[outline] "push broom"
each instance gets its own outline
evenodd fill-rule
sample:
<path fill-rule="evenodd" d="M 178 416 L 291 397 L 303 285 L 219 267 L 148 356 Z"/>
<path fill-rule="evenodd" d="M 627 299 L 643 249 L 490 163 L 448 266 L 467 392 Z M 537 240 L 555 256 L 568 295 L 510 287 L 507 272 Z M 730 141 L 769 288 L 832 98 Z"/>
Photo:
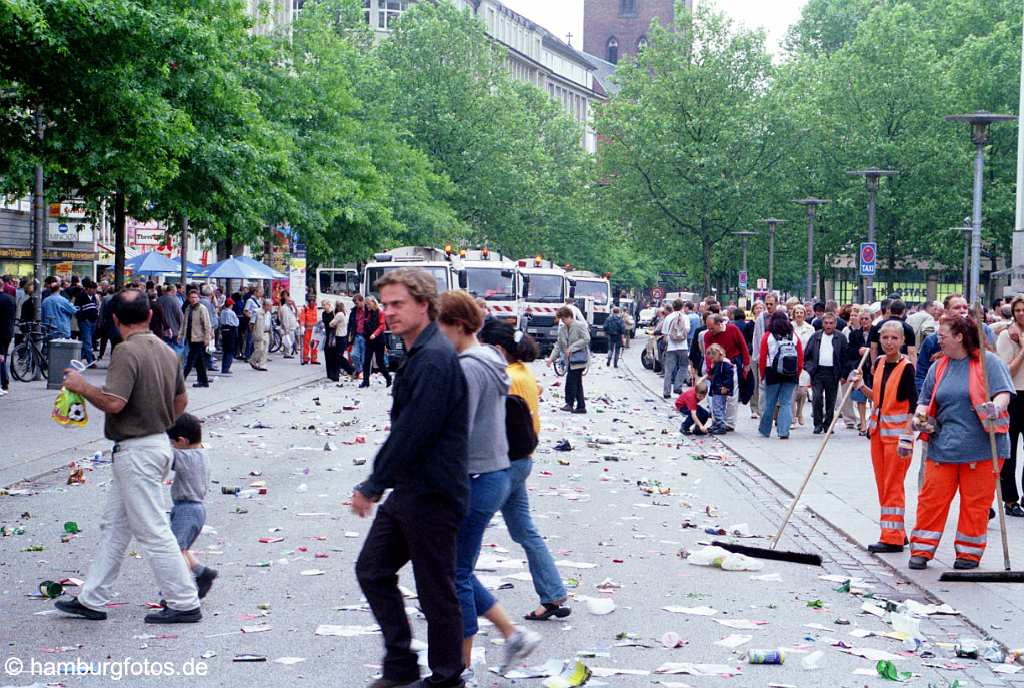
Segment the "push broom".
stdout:
<path fill-rule="evenodd" d="M 767 549 L 716 540 L 712 544 L 728 551 L 756 558 L 790 562 L 818 566 L 822 566 L 822 557 L 817 554 L 779 550 L 777 548 L 783 534 L 817 466 L 832 435 L 834 428 L 842 413 L 835 413 L 817 453 L 788 509 L 776 535 Z M 847 389 L 835 408 L 840 409 L 844 406 L 853 389 L 853 385 L 847 385 Z M 869 347 L 862 356 L 856 370 L 861 370 L 870 354 Z"/>
<path fill-rule="evenodd" d="M 998 498 L 997 511 L 998 511 L 1004 567 L 1004 571 L 945 571 L 940 576 L 940 582 L 966 582 L 1019 583 L 1024 582 L 1024 572 L 1011 570 L 1005 512 L 1000 476 L 1000 471 L 995 433 L 990 424 L 988 431 L 993 472 L 996 477 L 996 485 L 995 494 Z M 985 401 L 990 400 L 987 376 L 985 346 L 986 339 L 983 327 L 982 310 L 979 303 L 976 307 L 976 321 L 979 335 L 982 389 Z"/>

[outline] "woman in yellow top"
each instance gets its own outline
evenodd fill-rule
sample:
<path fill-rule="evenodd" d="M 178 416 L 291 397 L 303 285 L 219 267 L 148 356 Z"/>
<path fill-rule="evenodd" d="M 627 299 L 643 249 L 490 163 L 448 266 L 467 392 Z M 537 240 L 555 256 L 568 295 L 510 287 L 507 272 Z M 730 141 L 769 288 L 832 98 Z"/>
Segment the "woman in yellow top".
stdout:
<path fill-rule="evenodd" d="M 568 617 L 571 611 L 565 604 L 567 595 L 564 585 L 545 542 L 531 519 L 526 482 L 533 465 L 531 457 L 511 461 L 509 472 L 511 487 L 509 496 L 500 510 L 512 539 L 524 549 L 535 589 L 542 605 L 524 617 L 528 620 L 546 620 L 552 617 L 561 618 Z M 510 395 L 520 396 L 529 407 L 535 432 L 540 434 L 539 399 L 541 389 L 533 373 L 526 364 L 536 360 L 539 354 L 537 344 L 532 337 L 496 320 L 487 321 L 478 336 L 483 343 L 497 347 L 508 361 L 507 372 L 511 380 Z"/>

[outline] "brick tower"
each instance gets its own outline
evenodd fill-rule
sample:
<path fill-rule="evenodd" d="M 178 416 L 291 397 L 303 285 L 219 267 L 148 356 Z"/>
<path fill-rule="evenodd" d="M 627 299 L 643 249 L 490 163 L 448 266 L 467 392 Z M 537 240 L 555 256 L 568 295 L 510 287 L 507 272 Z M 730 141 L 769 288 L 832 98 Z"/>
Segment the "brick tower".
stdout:
<path fill-rule="evenodd" d="M 584 27 L 583 48 L 585 52 L 611 62 L 617 62 L 622 56 L 635 54 L 643 42 L 652 19 L 657 17 L 663 26 L 673 22 L 675 0 L 584 0 Z M 692 9 L 692 0 L 686 0 L 685 6 Z"/>

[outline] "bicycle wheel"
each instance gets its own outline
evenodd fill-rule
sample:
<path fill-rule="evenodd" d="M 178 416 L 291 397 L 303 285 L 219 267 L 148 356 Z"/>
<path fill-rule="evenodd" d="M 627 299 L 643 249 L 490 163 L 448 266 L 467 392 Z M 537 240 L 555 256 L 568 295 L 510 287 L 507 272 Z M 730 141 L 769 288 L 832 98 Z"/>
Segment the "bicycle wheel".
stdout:
<path fill-rule="evenodd" d="M 565 360 L 560 357 L 555 359 L 553 363 L 553 369 L 556 375 L 560 377 L 565 376 L 567 370 Z"/>
<path fill-rule="evenodd" d="M 268 349 L 270 353 L 276 353 L 283 347 L 283 339 L 280 331 L 275 327 L 271 332 L 270 340 Z"/>
<path fill-rule="evenodd" d="M 14 348 L 11 356 L 10 367 L 12 376 L 17 380 L 21 382 L 26 382 L 34 380 L 40 375 L 40 361 L 30 343 L 26 340 Z"/>

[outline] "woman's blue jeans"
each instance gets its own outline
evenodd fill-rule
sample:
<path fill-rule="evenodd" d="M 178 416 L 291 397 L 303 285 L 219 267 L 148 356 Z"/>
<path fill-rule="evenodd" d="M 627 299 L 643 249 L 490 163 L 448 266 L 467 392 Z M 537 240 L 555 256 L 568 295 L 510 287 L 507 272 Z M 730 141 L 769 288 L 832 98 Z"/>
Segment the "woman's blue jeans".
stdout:
<path fill-rule="evenodd" d="M 500 509 L 508 497 L 510 484 L 509 469 L 481 474 L 470 475 L 470 502 L 468 511 L 459 527 L 456 546 L 456 591 L 462 614 L 464 639 L 475 636 L 478 631 L 478 617 L 488 612 L 497 601 L 475 576 L 474 571 L 480 552 L 485 530 L 496 512 Z"/>
<path fill-rule="evenodd" d="M 527 458 L 513 461 L 508 471 L 510 478 L 510 491 L 507 499 L 501 509 L 504 520 L 511 538 L 524 549 L 535 590 L 542 603 L 562 603 L 567 595 L 564 585 L 546 543 L 533 522 L 531 517 L 526 482 L 533 467 L 533 459 Z"/>
<path fill-rule="evenodd" d="M 798 383 L 792 382 L 785 383 L 766 384 L 764 397 L 762 402 L 759 429 L 760 434 L 765 437 L 770 437 L 776 406 L 778 406 L 777 433 L 780 438 L 788 437 L 792 420 L 792 399 Z"/>

